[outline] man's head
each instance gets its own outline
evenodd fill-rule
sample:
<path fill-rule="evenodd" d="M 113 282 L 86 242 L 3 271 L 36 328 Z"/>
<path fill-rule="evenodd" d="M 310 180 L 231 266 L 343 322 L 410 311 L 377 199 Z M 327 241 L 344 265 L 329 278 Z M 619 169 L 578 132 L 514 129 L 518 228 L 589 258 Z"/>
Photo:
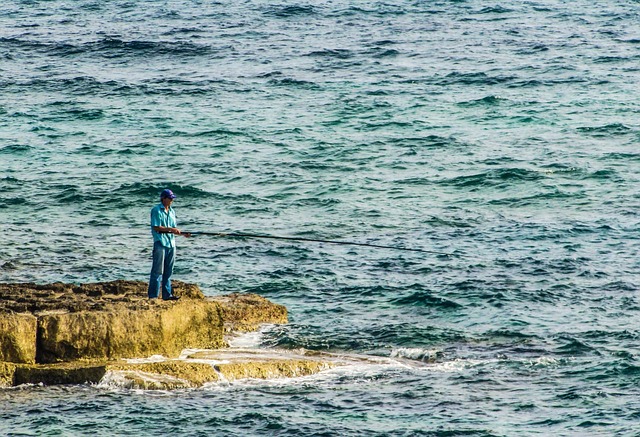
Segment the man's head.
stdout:
<path fill-rule="evenodd" d="M 161 203 L 163 204 L 165 208 L 168 208 L 176 197 L 176 196 L 170 189 L 167 189 L 163 190 L 160 196 Z"/>
<path fill-rule="evenodd" d="M 177 197 L 170 189 L 166 189 L 162 191 L 160 196 L 161 200 L 164 199 L 170 199 L 172 200 L 176 198 Z"/>

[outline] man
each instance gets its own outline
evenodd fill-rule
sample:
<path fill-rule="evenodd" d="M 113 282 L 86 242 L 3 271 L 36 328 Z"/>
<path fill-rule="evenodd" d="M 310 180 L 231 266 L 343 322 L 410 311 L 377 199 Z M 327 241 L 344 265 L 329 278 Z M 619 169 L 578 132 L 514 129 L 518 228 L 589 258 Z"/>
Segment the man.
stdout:
<path fill-rule="evenodd" d="M 154 243 L 153 250 L 153 261 L 148 292 L 148 298 L 158 298 L 160 287 L 162 287 L 162 300 L 179 300 L 178 296 L 173 295 L 171 285 L 171 279 L 175 258 L 175 235 L 182 235 L 189 238 L 190 234 L 181 232 L 177 227 L 175 212 L 171 206 L 176 196 L 170 189 L 164 189 L 160 196 L 160 204 L 156 205 L 151 211 L 151 231 Z"/>

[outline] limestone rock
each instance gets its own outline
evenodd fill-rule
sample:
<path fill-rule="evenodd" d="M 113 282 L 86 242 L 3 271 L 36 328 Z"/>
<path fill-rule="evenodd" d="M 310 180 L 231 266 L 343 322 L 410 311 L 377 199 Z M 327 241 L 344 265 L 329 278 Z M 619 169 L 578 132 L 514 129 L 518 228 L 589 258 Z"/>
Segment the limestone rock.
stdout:
<path fill-rule="evenodd" d="M 24 314 L 9 313 L 0 315 L 0 361 L 22 363 L 35 363 L 36 357 L 36 317 L 30 314 Z"/>
<path fill-rule="evenodd" d="M 227 295 L 218 296 L 211 299 L 221 304 L 225 329 L 227 331 L 248 332 L 257 330 L 261 324 L 267 323 L 280 324 L 287 323 L 288 317 L 286 307 L 274 304 L 263 297 L 256 294 L 244 294 L 235 293 Z"/>
<path fill-rule="evenodd" d="M 212 365 L 208 363 L 191 360 L 165 360 L 156 362 L 134 363 L 123 360 L 109 361 L 79 361 L 40 365 L 12 364 L 0 363 L 0 379 L 4 374 L 5 385 L 36 384 L 54 385 L 59 384 L 97 384 L 101 382 L 116 382 L 120 387 L 147 389 L 165 389 L 196 388 L 208 383 L 223 381 L 230 381 L 249 378 L 263 379 L 306 376 L 335 366 L 337 364 L 319 360 L 281 357 L 254 361 L 241 360 Z M 8 368 L 3 373 L 3 364 Z M 215 350 L 209 352 L 215 354 Z"/>
<path fill-rule="evenodd" d="M 147 282 L 118 280 L 110 282 L 75 285 L 59 283 L 41 285 L 35 284 L 0 284 L 0 361 L 23 363 L 49 363 L 81 359 L 108 359 L 142 357 L 157 354 L 175 358 L 184 348 L 217 348 L 223 346 L 223 323 L 226 329 L 254 330 L 264 323 L 287 323 L 286 308 L 253 294 L 224 296 L 207 299 L 196 285 L 173 280 L 174 293 L 183 299 L 176 301 L 151 300 L 147 298 Z"/>
<path fill-rule="evenodd" d="M 168 389 L 198 387 L 207 382 L 218 381 L 218 374 L 211 365 L 200 363 L 193 363 L 178 361 L 165 361 L 153 363 L 131 363 L 121 361 L 80 361 L 40 365 L 16 365 L 15 370 L 15 384 L 37 384 L 42 383 L 47 385 L 66 384 L 98 384 L 109 372 L 116 373 L 123 382 L 122 386 L 133 388 L 152 389 Z"/>
<path fill-rule="evenodd" d="M 15 373 L 16 365 L 12 363 L 0 362 L 0 387 L 9 387 L 15 385 L 14 378 Z"/>
<path fill-rule="evenodd" d="M 306 376 L 335 367 L 341 364 L 338 360 L 322 355 L 315 356 L 304 353 L 300 354 L 289 351 L 273 351 L 257 349 L 220 349 L 193 353 L 187 357 L 192 360 L 205 360 L 216 363 L 215 368 L 225 379 L 230 381 L 249 378 L 265 379 Z"/>
<path fill-rule="evenodd" d="M 44 363 L 82 359 L 106 359 L 144 357 L 155 354 L 159 354 L 170 357 L 177 357 L 184 348 L 217 348 L 223 346 L 221 311 L 218 305 L 206 300 L 185 300 L 167 303 L 148 310 L 133 310 L 118 304 L 105 311 L 84 311 L 69 313 L 59 313 L 40 315 L 38 322 L 38 330 L 39 334 L 37 362 Z"/>
<path fill-rule="evenodd" d="M 0 313 L 11 312 L 36 314 L 49 311 L 62 310 L 70 312 L 89 311 L 96 311 L 108 309 L 113 303 L 122 303 L 130 307 L 142 307 L 149 306 L 150 302 L 147 298 L 147 282 L 138 281 L 117 280 L 109 282 L 81 284 L 80 285 L 60 283 L 46 284 L 21 283 L 15 284 L 0 283 Z M 189 299 L 204 299 L 204 295 L 196 284 L 189 284 L 179 281 L 172 281 L 174 294 Z"/>
<path fill-rule="evenodd" d="M 161 362 L 133 364 L 120 362 L 108 365 L 107 370 L 117 374 L 126 381 L 124 385 L 131 388 L 154 389 L 165 389 L 188 388 L 200 387 L 206 383 L 219 381 L 219 374 L 210 364 L 202 363 L 178 361 L 163 361 Z"/>
<path fill-rule="evenodd" d="M 223 337 L 224 330 L 255 331 L 264 323 L 287 323 L 287 309 L 255 294 L 237 294 L 207 298 L 196 285 L 173 281 L 174 293 L 182 298 L 178 302 L 147 299 L 147 282 L 118 280 L 110 282 L 85 284 L 0 284 L 0 386 L 27 383 L 65 384 L 96 383 L 108 373 L 124 378 L 132 386 L 144 388 L 191 387 L 224 378 L 295 376 L 317 371 L 323 366 L 301 360 L 243 362 L 236 365 L 223 363 L 215 368 L 206 363 L 171 361 L 159 363 L 132 364 L 118 359 L 127 358 L 141 358 L 157 355 L 170 358 L 177 357 L 185 349 L 214 349 L 226 346 Z"/>
<path fill-rule="evenodd" d="M 309 360 L 291 360 L 283 359 L 278 360 L 247 362 L 218 364 L 216 367 L 225 378 L 229 381 L 249 378 L 266 379 L 290 377 L 299 377 L 313 374 L 335 367 L 332 363 Z"/>
<path fill-rule="evenodd" d="M 79 384 L 90 383 L 99 381 L 105 374 L 105 363 L 93 363 L 80 361 L 55 364 L 16 365 L 15 370 L 14 385 L 29 384 L 38 384 L 42 383 L 46 385 L 73 384 Z"/>

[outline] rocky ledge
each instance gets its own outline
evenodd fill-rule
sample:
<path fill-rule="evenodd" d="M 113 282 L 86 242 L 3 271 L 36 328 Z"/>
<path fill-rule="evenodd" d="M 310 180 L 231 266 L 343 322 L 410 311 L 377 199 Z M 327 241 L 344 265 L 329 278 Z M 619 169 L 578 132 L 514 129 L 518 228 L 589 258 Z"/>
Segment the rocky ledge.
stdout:
<path fill-rule="evenodd" d="M 58 283 L 42 285 L 34 284 L 0 284 L 0 387 L 29 383 L 60 384 L 97 383 L 107 375 L 115 375 L 128 381 L 127 386 L 147 388 L 191 387 L 222 379 L 235 379 L 239 376 L 260 378 L 304 375 L 320 371 L 330 365 L 317 359 L 301 357 L 230 361 L 226 359 L 216 365 L 196 359 L 177 359 L 185 349 L 207 350 L 215 356 L 215 350 L 225 350 L 225 333 L 255 331 L 261 324 L 287 324 L 287 309 L 255 294 L 235 294 L 206 298 L 196 285 L 174 281 L 174 294 L 181 297 L 177 302 L 146 298 L 147 284 L 142 281 L 118 281 L 77 285 Z M 147 357 L 161 357 L 149 362 Z"/>

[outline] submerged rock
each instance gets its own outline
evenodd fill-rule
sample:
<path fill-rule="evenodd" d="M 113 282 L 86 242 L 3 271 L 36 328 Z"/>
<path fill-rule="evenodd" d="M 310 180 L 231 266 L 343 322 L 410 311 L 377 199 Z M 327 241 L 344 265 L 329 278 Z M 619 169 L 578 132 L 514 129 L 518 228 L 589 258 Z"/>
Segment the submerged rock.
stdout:
<path fill-rule="evenodd" d="M 251 378 L 264 379 L 305 376 L 335 367 L 339 362 L 335 360 L 330 360 L 325 356 L 311 357 L 304 354 L 298 354 L 289 352 L 285 354 L 259 350 L 237 349 L 235 350 L 216 350 L 199 352 L 189 355 L 187 359 L 207 360 L 215 362 L 215 368 L 228 381 Z"/>
<path fill-rule="evenodd" d="M 211 365 L 200 363 L 191 363 L 176 361 L 169 361 L 149 363 L 131 363 L 121 360 L 108 362 L 104 361 L 89 362 L 84 361 L 39 365 L 15 365 L 14 374 L 12 385 L 44 383 L 48 385 L 59 384 L 97 384 L 109 373 L 116 374 L 121 386 L 132 388 L 153 389 L 169 389 L 199 387 L 205 383 L 219 380 L 218 374 Z"/>
<path fill-rule="evenodd" d="M 124 388 L 159 389 L 196 388 L 208 383 L 225 382 L 248 378 L 263 379 L 305 376 L 334 367 L 333 363 L 297 357 L 287 358 L 282 357 L 265 359 L 257 357 L 257 360 L 216 363 L 190 359 L 182 360 L 165 360 L 153 362 L 133 362 L 125 360 L 105 361 L 79 361 L 53 364 L 35 365 L 0 363 L 0 380 L 5 382 L 4 386 L 27 384 L 87 384 L 110 383 Z M 216 355 L 217 351 L 208 351 L 206 357 L 210 358 Z"/>

